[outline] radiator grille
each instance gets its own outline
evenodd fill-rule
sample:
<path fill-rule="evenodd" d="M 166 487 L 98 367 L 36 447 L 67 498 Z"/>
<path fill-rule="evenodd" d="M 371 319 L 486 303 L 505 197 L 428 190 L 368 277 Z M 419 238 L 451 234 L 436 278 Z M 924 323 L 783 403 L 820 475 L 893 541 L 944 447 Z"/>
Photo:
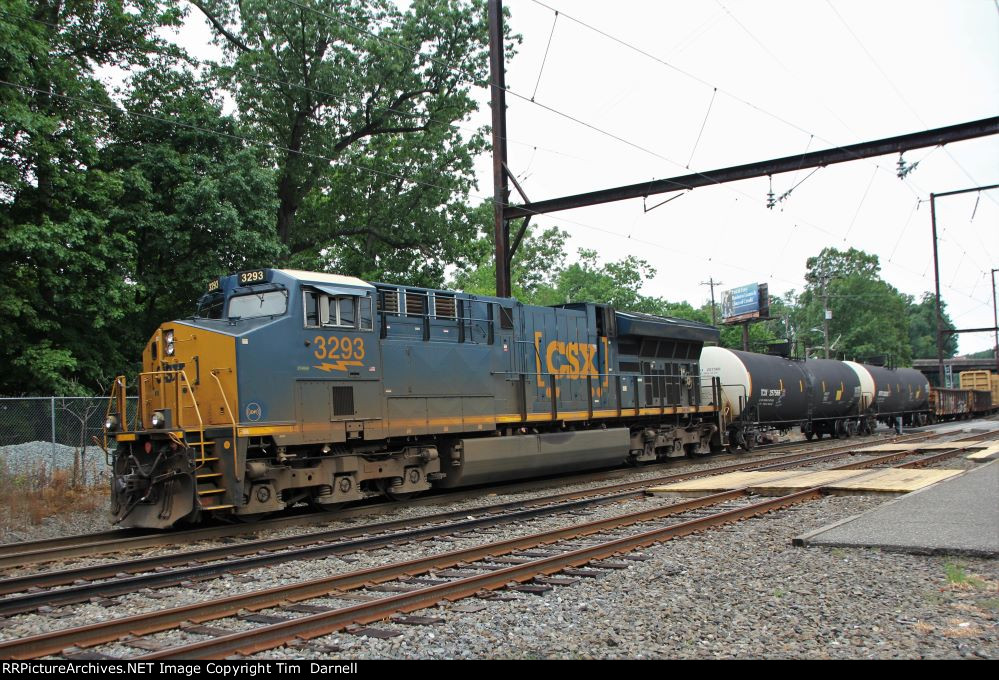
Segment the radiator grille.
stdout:
<path fill-rule="evenodd" d="M 353 393 L 353 387 L 345 386 L 332 386 L 332 404 L 333 416 L 351 416 L 355 415 Z"/>

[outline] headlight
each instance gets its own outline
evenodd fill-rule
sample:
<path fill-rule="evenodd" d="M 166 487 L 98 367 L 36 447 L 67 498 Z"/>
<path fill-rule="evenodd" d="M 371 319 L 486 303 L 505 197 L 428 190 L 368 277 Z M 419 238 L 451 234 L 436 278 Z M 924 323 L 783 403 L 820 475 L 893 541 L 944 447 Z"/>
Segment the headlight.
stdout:
<path fill-rule="evenodd" d="M 107 417 L 104 425 L 106 432 L 114 432 L 118 430 L 119 424 L 118 416 L 112 415 Z"/>
<path fill-rule="evenodd" d="M 174 330 L 167 330 L 164 333 L 165 355 L 169 356 L 173 356 L 175 351 L 174 340 Z"/>
<path fill-rule="evenodd" d="M 153 428 L 160 428 L 164 426 L 166 422 L 165 415 L 159 411 L 155 411 L 152 415 L 151 419 L 151 423 Z"/>

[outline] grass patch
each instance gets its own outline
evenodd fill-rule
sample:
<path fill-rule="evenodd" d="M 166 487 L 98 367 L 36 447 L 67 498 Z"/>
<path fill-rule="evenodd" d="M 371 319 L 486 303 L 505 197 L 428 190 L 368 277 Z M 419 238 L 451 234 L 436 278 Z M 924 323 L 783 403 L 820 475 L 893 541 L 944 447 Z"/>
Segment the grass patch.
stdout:
<path fill-rule="evenodd" d="M 958 562 L 948 562 L 944 564 L 944 569 L 948 583 L 953 586 L 962 587 L 982 588 L 985 584 L 982 580 L 974 576 L 968 574 L 963 564 Z"/>
<path fill-rule="evenodd" d="M 979 608 L 995 612 L 999 612 L 999 597 L 992 597 L 979 600 L 976 603 Z"/>
<path fill-rule="evenodd" d="M 78 454 L 72 470 L 52 469 L 42 460 L 24 472 L 12 473 L 4 460 L 0 460 L 0 531 L 12 530 L 41 524 L 44 519 L 63 514 L 92 512 L 107 502 L 108 491 L 107 484 L 96 475 L 84 475 Z"/>

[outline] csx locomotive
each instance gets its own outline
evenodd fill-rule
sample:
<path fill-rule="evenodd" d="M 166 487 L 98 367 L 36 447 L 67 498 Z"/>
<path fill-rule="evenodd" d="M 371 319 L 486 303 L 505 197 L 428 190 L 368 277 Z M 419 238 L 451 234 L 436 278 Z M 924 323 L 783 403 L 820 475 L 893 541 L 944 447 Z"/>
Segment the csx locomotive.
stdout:
<path fill-rule="evenodd" d="M 697 322 L 620 312 L 601 304 L 584 303 L 538 308 L 507 299 L 400 286 L 372 284 L 350 277 L 281 269 L 244 271 L 212 281 L 194 316 L 160 325 L 144 349 L 138 382 L 138 413 L 128 421 L 123 376 L 116 379 L 105 427 L 115 440 L 111 508 L 117 525 L 162 528 L 212 517 L 253 517 L 304 502 L 329 507 L 375 495 L 400 498 L 435 487 L 453 487 L 609 466 L 722 448 L 727 442 L 718 379 L 702 381 L 698 360 L 705 341 L 718 341 L 717 329 Z"/>

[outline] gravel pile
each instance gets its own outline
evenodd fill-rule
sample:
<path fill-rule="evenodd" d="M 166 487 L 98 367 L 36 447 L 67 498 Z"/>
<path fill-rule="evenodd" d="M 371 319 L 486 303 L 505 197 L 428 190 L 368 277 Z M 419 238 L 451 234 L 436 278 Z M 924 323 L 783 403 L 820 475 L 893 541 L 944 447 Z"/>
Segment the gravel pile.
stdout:
<path fill-rule="evenodd" d="M 49 472 L 55 469 L 72 470 L 77 456 L 78 448 L 50 442 L 36 441 L 0 447 L 0 463 L 11 476 L 30 476 L 39 472 L 43 466 Z M 83 449 L 82 464 L 89 484 L 106 476 L 105 454 L 99 447 L 90 446 Z"/>

